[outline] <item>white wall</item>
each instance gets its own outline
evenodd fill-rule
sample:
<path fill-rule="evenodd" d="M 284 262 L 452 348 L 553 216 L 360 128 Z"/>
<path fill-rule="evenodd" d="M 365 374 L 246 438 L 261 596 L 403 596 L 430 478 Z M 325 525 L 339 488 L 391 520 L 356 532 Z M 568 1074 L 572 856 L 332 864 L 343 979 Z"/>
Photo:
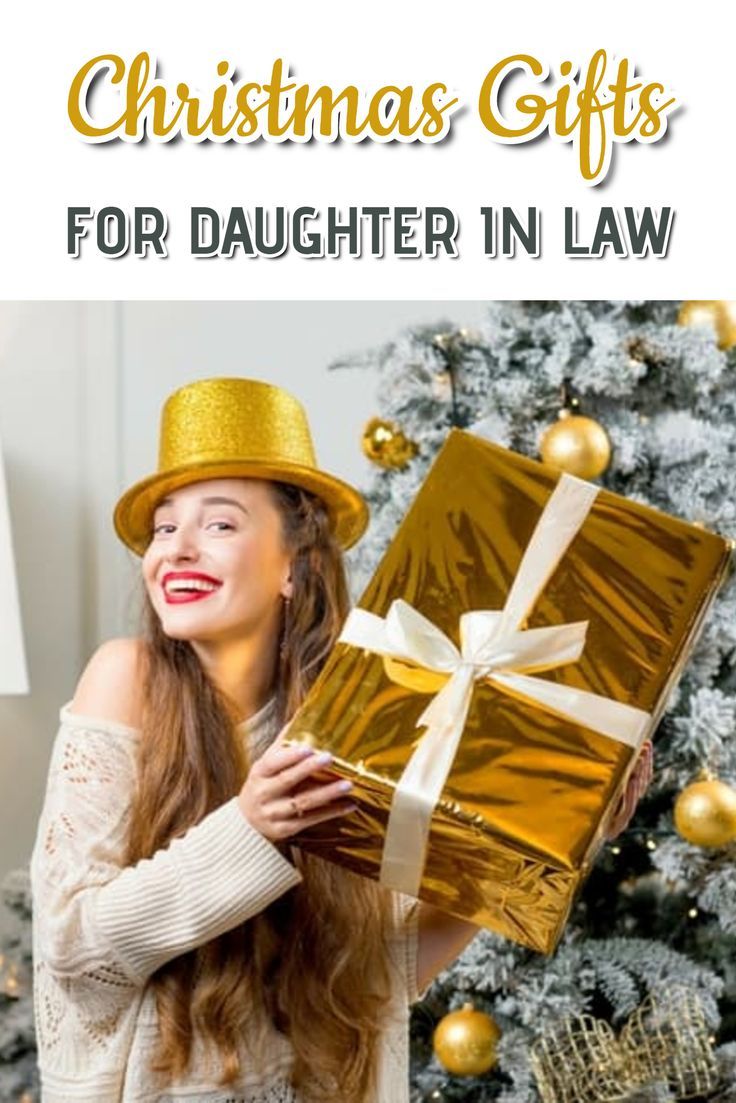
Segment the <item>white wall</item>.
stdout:
<path fill-rule="evenodd" d="M 327 372 L 326 366 L 337 358 L 388 340 L 406 325 L 446 319 L 472 327 L 484 312 L 482 303 L 405 302 L 91 303 L 5 303 L 0 303 L 0 438 L 3 442 L 31 687 L 30 697 L 0 698 L 0 874 L 28 862 L 60 705 L 69 699 L 87 656 L 101 639 L 134 630 L 131 599 L 137 584 L 136 560 L 120 548 L 112 531 L 111 511 L 122 488 L 155 469 L 159 410 L 168 392 L 195 378 L 224 374 L 252 375 L 286 386 L 303 401 L 310 415 L 319 460 L 325 468 L 359 485 L 368 467 L 360 451 L 361 426 L 374 411 L 374 376 L 364 371 Z"/>
<path fill-rule="evenodd" d="M 76 678 L 88 640 L 85 633 L 85 608 L 92 597 L 86 584 L 86 556 L 83 535 L 84 499 L 84 366 L 81 348 L 84 309 L 66 304 L 29 305 L 0 303 L 0 433 L 3 443 L 23 623 L 32 693 L 28 697 L 0 697 L 0 873 L 27 860 L 39 806 L 49 747 L 59 705 L 67 699 Z"/>

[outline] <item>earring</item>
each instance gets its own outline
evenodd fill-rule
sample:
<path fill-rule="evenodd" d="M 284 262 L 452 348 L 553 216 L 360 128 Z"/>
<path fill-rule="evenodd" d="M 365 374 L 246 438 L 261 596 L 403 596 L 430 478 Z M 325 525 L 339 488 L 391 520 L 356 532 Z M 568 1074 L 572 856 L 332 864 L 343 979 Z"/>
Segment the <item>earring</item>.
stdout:
<path fill-rule="evenodd" d="M 283 659 L 287 650 L 291 624 L 290 626 L 291 617 L 290 613 L 291 605 L 291 598 L 284 596 L 283 603 L 283 614 L 281 640 L 279 647 L 280 658 Z"/>

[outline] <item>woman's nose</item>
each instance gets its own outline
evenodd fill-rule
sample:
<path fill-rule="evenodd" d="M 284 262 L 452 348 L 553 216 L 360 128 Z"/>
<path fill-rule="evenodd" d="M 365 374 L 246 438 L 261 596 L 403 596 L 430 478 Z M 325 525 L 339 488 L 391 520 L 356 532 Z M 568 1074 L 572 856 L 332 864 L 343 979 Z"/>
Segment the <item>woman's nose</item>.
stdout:
<path fill-rule="evenodd" d="M 194 561 L 198 556 L 198 550 L 196 542 L 193 535 L 189 529 L 184 526 L 180 526 L 175 532 L 169 542 L 166 550 L 168 559 L 174 562 L 179 561 Z"/>

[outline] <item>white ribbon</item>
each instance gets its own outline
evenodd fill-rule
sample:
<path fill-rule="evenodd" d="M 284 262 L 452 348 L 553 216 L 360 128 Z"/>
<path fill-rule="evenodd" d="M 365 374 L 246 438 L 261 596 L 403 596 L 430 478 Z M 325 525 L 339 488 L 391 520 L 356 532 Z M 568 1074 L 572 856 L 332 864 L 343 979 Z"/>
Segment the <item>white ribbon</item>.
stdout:
<path fill-rule="evenodd" d="M 563 473 L 543 511 L 524 554 L 503 611 L 475 610 L 460 615 L 460 649 L 437 627 L 404 600 L 394 600 L 385 619 L 358 607 L 350 612 L 338 641 L 450 676 L 448 681 L 430 702 L 416 723 L 427 728 L 397 783 L 388 820 L 380 877 L 383 885 L 417 897 L 424 867 L 432 814 L 448 778 L 461 739 L 476 681 L 484 680 L 549 712 L 636 748 L 646 736 L 650 720 L 649 713 L 590 692 L 534 677 L 533 672 L 553 669 L 581 658 L 588 621 L 524 630 L 523 623 L 588 514 L 598 492 L 595 486 Z"/>

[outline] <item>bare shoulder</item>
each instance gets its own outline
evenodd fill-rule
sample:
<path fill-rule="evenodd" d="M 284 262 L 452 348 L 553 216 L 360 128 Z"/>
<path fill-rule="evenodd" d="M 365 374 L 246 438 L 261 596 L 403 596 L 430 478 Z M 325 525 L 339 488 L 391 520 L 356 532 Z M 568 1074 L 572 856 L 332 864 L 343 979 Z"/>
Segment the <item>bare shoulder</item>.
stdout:
<path fill-rule="evenodd" d="M 141 638 L 115 638 L 103 643 L 91 657 L 78 683 L 70 709 L 71 713 L 106 720 L 136 728 L 140 726 L 143 700 L 143 681 L 145 672 L 146 646 Z"/>

